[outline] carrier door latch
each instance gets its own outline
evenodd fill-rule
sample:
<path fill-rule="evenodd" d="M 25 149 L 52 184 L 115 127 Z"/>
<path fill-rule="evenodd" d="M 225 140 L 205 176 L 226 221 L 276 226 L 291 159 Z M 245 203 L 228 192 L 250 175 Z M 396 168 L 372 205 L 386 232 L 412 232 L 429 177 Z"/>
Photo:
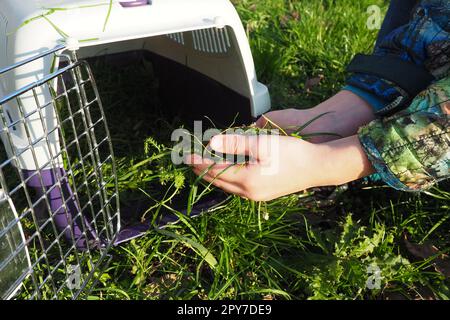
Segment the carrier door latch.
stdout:
<path fill-rule="evenodd" d="M 137 7 L 141 6 L 150 5 L 152 4 L 152 0 L 123 0 L 121 1 L 120 2 L 121 6 L 125 8 Z"/>

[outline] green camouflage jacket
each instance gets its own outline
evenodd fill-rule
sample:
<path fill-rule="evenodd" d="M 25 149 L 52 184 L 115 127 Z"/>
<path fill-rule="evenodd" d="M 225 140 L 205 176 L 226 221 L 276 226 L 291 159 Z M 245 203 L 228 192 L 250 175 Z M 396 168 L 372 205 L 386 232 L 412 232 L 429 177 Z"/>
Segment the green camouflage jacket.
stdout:
<path fill-rule="evenodd" d="M 411 191 L 420 191 L 428 188 L 440 181 L 450 177 L 450 125 L 450 76 L 433 84 L 425 91 L 417 96 L 413 102 L 407 109 L 392 116 L 376 120 L 359 130 L 359 137 L 374 167 L 385 182 L 398 190 Z"/>

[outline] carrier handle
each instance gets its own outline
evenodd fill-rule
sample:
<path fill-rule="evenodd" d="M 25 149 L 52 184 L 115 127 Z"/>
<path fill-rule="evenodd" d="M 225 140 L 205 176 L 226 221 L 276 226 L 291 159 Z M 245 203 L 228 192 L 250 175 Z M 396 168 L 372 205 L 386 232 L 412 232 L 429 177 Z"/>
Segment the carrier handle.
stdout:
<path fill-rule="evenodd" d="M 133 0 L 131 1 L 120 1 L 121 6 L 125 8 L 136 7 L 148 5 L 150 5 L 152 4 L 152 0 Z"/>

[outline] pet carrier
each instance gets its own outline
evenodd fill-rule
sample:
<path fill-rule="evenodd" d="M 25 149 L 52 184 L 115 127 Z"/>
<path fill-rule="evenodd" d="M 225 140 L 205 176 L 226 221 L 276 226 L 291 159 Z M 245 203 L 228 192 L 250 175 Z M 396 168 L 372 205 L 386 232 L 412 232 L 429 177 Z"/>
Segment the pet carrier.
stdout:
<path fill-rule="evenodd" d="M 232 4 L 227 0 L 123 0 L 119 1 L 89 0 L 1 0 L 0 7 L 0 125 L 2 143 L 0 152 L 0 298 L 10 298 L 18 295 L 28 298 L 79 298 L 95 286 L 100 269 L 110 261 L 109 250 L 112 246 L 142 233 L 135 230 L 121 230 L 119 201 L 112 144 L 98 91 L 88 62 L 96 56 L 118 61 L 135 57 L 144 57 L 151 61 L 159 80 L 159 94 L 165 108 L 181 110 L 188 119 L 212 118 L 223 124 L 248 122 L 271 107 L 267 88 L 257 81 L 250 50 L 242 24 Z"/>

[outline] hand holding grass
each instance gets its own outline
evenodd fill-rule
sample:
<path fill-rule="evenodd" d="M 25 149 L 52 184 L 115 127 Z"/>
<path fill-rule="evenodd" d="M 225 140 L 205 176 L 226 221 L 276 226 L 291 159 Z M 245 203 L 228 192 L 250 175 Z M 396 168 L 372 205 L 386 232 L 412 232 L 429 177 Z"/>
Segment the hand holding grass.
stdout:
<path fill-rule="evenodd" d="M 227 162 L 217 163 L 210 159 L 205 159 L 197 155 L 190 155 L 186 161 L 192 165 L 194 172 L 205 180 L 226 191 L 256 201 L 268 201 L 286 195 L 302 191 L 312 187 L 342 184 L 368 175 L 374 172 L 356 136 L 321 144 L 315 144 L 289 136 L 257 135 L 253 136 L 239 135 L 221 135 L 214 137 L 211 141 L 210 146 L 214 151 L 227 154 L 248 155 L 252 160 L 245 164 L 238 165 Z"/>
<path fill-rule="evenodd" d="M 314 136 L 308 141 L 289 136 L 253 135 L 222 135 L 214 137 L 209 145 L 214 151 L 225 154 L 245 155 L 253 159 L 245 164 L 238 165 L 228 162 L 217 163 L 210 159 L 205 159 L 198 155 L 190 155 L 186 161 L 191 164 L 194 172 L 205 180 L 226 191 L 252 200 L 266 201 L 314 187 L 343 184 L 369 175 L 374 171 L 355 133 L 359 127 L 373 120 L 374 116 L 370 107 L 365 101 L 349 91 L 343 91 L 313 109 L 305 110 L 292 109 L 270 112 L 257 121 L 257 126 L 263 128 L 269 125 L 282 129 L 288 134 L 295 132 L 297 128 L 302 127 L 301 135 L 313 135 L 318 132 L 330 132 L 335 134 L 329 134 Z"/>
<path fill-rule="evenodd" d="M 310 139 L 311 142 L 318 143 L 325 142 L 338 139 L 340 137 L 347 137 L 356 134 L 358 128 L 372 121 L 375 117 L 369 104 L 358 96 L 351 92 L 344 90 L 315 107 L 310 109 L 289 109 L 270 112 L 260 118 L 257 122 L 257 126 L 262 127 L 267 126 L 268 122 L 274 123 L 278 126 L 284 129 L 287 133 L 291 133 L 298 128 L 303 126 L 312 119 L 317 119 L 302 130 L 302 134 L 305 135 L 328 132 L 336 135 L 327 134 L 321 135 L 316 135 Z"/>

